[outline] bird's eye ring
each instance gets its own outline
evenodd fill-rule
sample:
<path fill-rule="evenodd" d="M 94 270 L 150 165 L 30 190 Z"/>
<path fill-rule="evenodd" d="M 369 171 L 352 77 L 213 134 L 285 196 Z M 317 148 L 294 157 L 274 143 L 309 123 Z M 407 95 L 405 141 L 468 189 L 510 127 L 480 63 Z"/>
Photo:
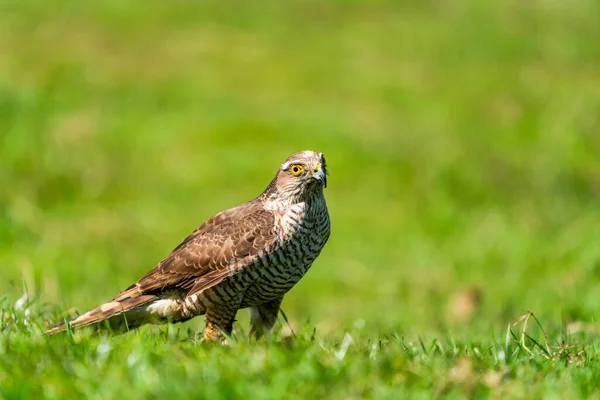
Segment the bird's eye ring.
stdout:
<path fill-rule="evenodd" d="M 293 176 L 299 176 L 304 170 L 303 166 L 296 164 L 295 164 L 290 167 L 290 170 Z"/>

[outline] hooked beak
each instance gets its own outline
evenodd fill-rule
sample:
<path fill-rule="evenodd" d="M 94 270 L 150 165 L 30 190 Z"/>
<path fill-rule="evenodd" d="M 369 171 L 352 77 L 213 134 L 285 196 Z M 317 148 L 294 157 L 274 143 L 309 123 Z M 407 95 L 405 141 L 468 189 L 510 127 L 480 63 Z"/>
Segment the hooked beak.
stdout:
<path fill-rule="evenodd" d="M 320 163 L 316 163 L 313 169 L 313 177 L 322 182 L 324 188 L 328 187 L 327 186 L 327 176 L 326 171 L 322 164 Z"/>

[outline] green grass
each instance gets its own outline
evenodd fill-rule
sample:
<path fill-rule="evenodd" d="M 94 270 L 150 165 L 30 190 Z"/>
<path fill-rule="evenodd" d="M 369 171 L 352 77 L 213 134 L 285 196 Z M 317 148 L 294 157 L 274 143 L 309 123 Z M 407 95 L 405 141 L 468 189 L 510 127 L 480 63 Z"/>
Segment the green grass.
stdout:
<path fill-rule="evenodd" d="M 600 309 L 600 57 L 600 3 L 594 0 L 457 2 L 339 1 L 242 2 L 75 1 L 0 1 L 0 316 L 0 398 L 158 398 L 174 395 L 195 398 L 361 398 L 500 397 L 547 398 L 599 397 Z M 282 306 L 290 323 L 282 322 L 272 342 L 247 343 L 248 312 L 241 311 L 231 346 L 208 346 L 195 340 L 203 327 L 202 318 L 173 326 L 149 327 L 120 336 L 98 335 L 86 329 L 49 339 L 40 333 L 45 325 L 108 300 L 155 265 L 195 227 L 217 212 L 259 195 L 288 154 L 306 148 L 325 152 L 331 173 L 326 194 L 332 219 L 332 238 L 307 276 L 287 296 Z M 528 310 L 535 314 L 548 337 L 531 318 L 522 339 L 523 321 L 513 326 Z"/>

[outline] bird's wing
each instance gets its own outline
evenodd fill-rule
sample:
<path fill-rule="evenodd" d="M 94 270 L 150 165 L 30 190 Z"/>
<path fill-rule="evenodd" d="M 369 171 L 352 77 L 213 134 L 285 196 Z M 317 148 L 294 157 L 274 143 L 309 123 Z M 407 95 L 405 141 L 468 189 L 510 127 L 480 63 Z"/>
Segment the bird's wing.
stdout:
<path fill-rule="evenodd" d="M 252 202 L 218 214 L 207 221 L 183 241 L 169 256 L 130 287 L 119 295 L 115 300 L 172 290 L 190 293 L 199 292 L 220 283 L 223 279 L 252 264 L 260 251 L 266 254 L 276 238 L 275 227 L 275 217 L 271 212 L 264 210 L 260 203 Z M 237 262 L 235 270 L 230 267 Z"/>

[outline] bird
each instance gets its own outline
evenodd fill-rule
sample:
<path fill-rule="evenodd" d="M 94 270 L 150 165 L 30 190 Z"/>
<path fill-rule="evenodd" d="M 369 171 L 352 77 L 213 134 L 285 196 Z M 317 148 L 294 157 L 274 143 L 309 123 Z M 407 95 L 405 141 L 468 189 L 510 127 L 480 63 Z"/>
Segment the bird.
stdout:
<path fill-rule="evenodd" d="M 251 201 L 218 213 L 199 226 L 165 258 L 136 282 L 121 292 L 113 299 L 71 320 L 57 324 L 45 332 L 51 335 L 72 328 L 87 326 L 107 326 L 115 332 L 125 332 L 145 324 L 182 322 L 200 315 L 206 316 L 203 340 L 213 342 L 230 338 L 237 311 L 250 307 L 250 336 L 258 338 L 270 333 L 276 321 L 284 295 L 304 276 L 321 252 L 330 235 L 330 219 L 324 195 L 328 173 L 324 153 L 307 150 L 292 154 L 280 166 L 275 176 L 262 193 Z"/>

